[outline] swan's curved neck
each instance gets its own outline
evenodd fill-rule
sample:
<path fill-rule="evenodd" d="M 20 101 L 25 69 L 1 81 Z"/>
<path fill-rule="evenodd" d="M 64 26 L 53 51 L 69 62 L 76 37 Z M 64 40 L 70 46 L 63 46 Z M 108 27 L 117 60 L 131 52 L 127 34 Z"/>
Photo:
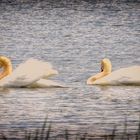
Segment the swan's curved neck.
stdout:
<path fill-rule="evenodd" d="M 101 63 L 101 72 L 91 77 L 87 80 L 87 84 L 94 84 L 95 81 L 102 78 L 107 75 L 111 73 L 111 69 L 112 69 L 111 63 L 109 59 L 106 58 L 102 60 Z"/>
<path fill-rule="evenodd" d="M 12 65 L 10 59 L 8 59 L 8 58 L 4 56 L 0 56 L 0 68 L 2 68 L 3 69 L 1 73 L 0 74 L 0 79 L 2 79 L 7 76 L 11 74 L 12 72 Z"/>

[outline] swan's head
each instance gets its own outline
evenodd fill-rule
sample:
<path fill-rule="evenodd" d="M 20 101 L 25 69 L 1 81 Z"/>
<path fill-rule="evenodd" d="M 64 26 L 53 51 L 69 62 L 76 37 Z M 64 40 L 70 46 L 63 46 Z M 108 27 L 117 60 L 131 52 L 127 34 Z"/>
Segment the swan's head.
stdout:
<path fill-rule="evenodd" d="M 111 65 L 111 61 L 109 59 L 105 58 L 101 61 L 101 72 L 89 78 L 88 77 L 87 84 L 95 84 L 96 80 L 100 79 L 107 75 L 111 73 L 112 66 Z"/>
<path fill-rule="evenodd" d="M 12 65 L 10 59 L 4 56 L 0 56 L 0 67 L 12 66 L 10 65 Z"/>
<path fill-rule="evenodd" d="M 1 79 L 8 75 L 12 73 L 12 65 L 10 59 L 4 56 L 0 56 L 0 68 L 3 68 L 3 72 L 1 73 L 0 74 L 0 79 Z"/>
<path fill-rule="evenodd" d="M 101 62 L 101 72 L 103 72 L 107 74 L 111 73 L 112 67 L 111 62 L 108 58 L 104 58 Z"/>

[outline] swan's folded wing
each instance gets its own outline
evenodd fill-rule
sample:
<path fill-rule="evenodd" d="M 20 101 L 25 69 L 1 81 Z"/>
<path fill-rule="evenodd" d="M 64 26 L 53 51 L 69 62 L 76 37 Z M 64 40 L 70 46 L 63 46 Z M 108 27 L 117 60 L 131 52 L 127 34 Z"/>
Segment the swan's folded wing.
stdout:
<path fill-rule="evenodd" d="M 24 87 L 30 85 L 30 84 L 35 82 L 36 81 L 40 80 L 42 77 L 46 77 L 53 74 L 53 72 L 52 65 L 50 63 L 46 62 L 43 62 L 32 58 L 26 61 L 26 62 L 21 64 L 14 70 L 12 74 L 8 76 L 0 82 L 4 85 L 2 86 L 11 87 Z"/>

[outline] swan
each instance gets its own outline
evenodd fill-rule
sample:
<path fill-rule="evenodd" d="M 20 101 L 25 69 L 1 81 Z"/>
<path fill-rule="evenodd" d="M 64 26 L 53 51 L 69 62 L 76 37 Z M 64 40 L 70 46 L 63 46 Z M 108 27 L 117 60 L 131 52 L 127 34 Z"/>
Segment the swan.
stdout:
<path fill-rule="evenodd" d="M 0 56 L 0 68 L 2 69 L 0 73 L 0 87 L 63 87 L 63 85 L 51 80 L 48 80 L 48 78 L 54 75 L 57 75 L 58 73 L 58 71 L 54 69 L 50 63 L 41 61 L 33 58 L 28 59 L 28 60 L 21 64 L 13 71 L 12 68 L 12 64 L 9 58 L 8 58 L 4 56 Z"/>
<path fill-rule="evenodd" d="M 115 71 L 111 72 L 112 68 L 111 62 L 108 58 L 104 58 L 101 62 L 101 72 L 95 75 L 90 77 L 89 79 L 88 77 L 87 84 L 90 85 L 136 85 L 140 86 L 140 66 L 133 66 L 125 68 L 122 68 Z"/>

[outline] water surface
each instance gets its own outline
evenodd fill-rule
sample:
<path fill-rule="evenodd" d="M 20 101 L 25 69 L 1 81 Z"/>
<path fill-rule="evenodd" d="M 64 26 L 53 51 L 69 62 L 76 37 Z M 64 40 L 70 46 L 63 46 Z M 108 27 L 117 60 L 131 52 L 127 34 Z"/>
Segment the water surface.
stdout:
<path fill-rule="evenodd" d="M 69 88 L 33 89 L 0 89 L 0 131 L 9 134 L 21 135 L 18 132 L 26 129 L 29 130 L 40 127 L 47 114 L 48 116 L 48 122 L 52 122 L 53 129 L 59 131 L 67 129 L 77 131 L 81 133 L 86 131 L 90 134 L 99 134 L 110 133 L 114 126 L 117 125 L 118 131 L 123 131 L 125 118 L 127 118 L 128 126 L 128 131 L 136 131 L 140 114 L 140 88 L 137 86 L 111 86 L 107 87 L 93 86 L 86 85 L 86 79 L 90 76 L 100 71 L 100 60 L 106 57 L 111 59 L 114 70 L 124 67 L 140 64 L 140 59 L 139 55 L 140 49 L 139 31 L 140 31 L 139 19 L 140 14 L 139 3 L 131 3 L 115 4 L 111 5 L 102 3 L 98 4 L 84 1 L 74 3 L 70 2 L 60 2 L 54 3 L 42 1 L 41 2 L 27 3 L 1 3 L 0 8 L 0 54 L 11 58 L 14 68 L 24 61 L 31 57 L 38 58 L 38 59 L 51 62 L 59 72 L 59 76 L 52 78 L 67 84 Z"/>

